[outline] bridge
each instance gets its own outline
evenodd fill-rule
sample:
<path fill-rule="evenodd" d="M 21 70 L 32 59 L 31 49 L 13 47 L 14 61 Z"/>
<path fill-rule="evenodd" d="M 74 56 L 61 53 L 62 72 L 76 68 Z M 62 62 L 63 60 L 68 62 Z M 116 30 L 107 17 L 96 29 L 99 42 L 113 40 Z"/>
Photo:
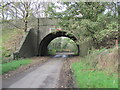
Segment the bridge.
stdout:
<path fill-rule="evenodd" d="M 52 40 L 58 37 L 63 37 L 61 36 L 67 37 L 71 39 L 75 42 L 77 47 L 78 49 L 77 55 L 82 55 L 81 48 L 82 46 L 82 50 L 83 49 L 82 45 L 78 45 L 76 42 L 77 42 L 77 40 L 76 36 L 73 35 L 63 30 L 60 30 L 56 31 L 55 28 L 58 24 L 59 20 L 54 18 L 55 19 L 51 18 L 39 18 L 39 24 L 37 28 L 31 28 L 24 37 L 22 43 L 21 41 L 21 46 L 19 47 L 17 52 L 19 53 L 19 57 L 28 58 L 26 57 L 41 56 L 46 56 L 48 55 L 47 51 L 48 51 L 47 47 Z"/>

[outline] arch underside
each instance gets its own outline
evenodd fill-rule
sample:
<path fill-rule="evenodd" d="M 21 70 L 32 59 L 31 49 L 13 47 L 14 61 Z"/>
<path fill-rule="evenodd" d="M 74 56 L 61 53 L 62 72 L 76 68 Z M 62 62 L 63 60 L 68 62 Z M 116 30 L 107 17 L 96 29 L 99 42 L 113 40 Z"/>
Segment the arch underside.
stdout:
<path fill-rule="evenodd" d="M 54 39 L 58 37 L 63 37 L 61 36 L 67 37 L 71 39 L 75 42 L 77 41 L 77 38 L 74 36 L 70 34 L 66 34 L 68 33 L 64 31 L 56 31 L 58 32 L 54 32 L 49 34 L 45 37 L 43 39 L 39 45 L 38 55 L 41 56 L 47 56 L 48 54 L 48 49 L 47 48 L 50 42 Z M 78 49 L 78 53 L 77 53 L 79 56 L 79 45 L 76 44 Z"/>

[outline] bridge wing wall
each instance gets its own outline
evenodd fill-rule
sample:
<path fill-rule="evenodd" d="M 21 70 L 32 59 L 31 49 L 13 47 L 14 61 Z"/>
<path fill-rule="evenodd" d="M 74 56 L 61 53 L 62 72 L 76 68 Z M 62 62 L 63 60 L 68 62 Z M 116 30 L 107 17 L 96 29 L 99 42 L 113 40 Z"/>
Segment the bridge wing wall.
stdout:
<path fill-rule="evenodd" d="M 27 58 L 28 57 L 32 57 L 36 55 L 37 53 L 37 49 L 36 51 L 37 47 L 37 30 L 31 29 L 25 39 L 25 40 L 22 45 L 19 51 L 19 56 L 22 57 Z"/>

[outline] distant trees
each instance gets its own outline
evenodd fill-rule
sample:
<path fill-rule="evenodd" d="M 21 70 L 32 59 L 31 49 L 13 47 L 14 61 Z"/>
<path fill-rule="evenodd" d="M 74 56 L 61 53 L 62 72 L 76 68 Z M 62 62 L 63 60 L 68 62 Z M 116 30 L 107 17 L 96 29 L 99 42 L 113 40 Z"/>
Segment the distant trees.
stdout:
<path fill-rule="evenodd" d="M 74 41 L 66 37 L 62 38 L 64 37 L 59 37 L 50 42 L 49 46 L 48 44 L 48 49 L 50 50 L 63 51 L 72 51 L 76 52 L 78 48 L 77 47 Z"/>
<path fill-rule="evenodd" d="M 52 40 L 48 46 L 48 48 L 49 50 L 54 49 L 60 51 L 61 49 L 61 39 L 63 38 L 57 38 L 53 40 L 53 42 Z"/>

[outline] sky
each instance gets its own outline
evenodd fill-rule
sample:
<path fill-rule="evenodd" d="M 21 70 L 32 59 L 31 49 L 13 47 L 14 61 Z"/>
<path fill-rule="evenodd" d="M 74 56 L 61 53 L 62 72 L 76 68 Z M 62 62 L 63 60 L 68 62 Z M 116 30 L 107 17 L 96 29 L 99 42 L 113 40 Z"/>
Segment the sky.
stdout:
<path fill-rule="evenodd" d="M 60 1 L 65 2 L 69 2 L 72 1 L 70 2 L 75 1 L 88 2 L 120 2 L 120 0 L 8 0 L 13 2 L 26 1 L 34 1 L 47 2 L 55 2 Z M 5 1 L 9 1 L 7 0 L 0 0 L 0 2 Z"/>
<path fill-rule="evenodd" d="M 60 1 L 60 0 L 55 0 L 54 2 L 56 6 L 60 6 L 61 8 L 59 9 L 59 8 L 56 9 L 56 12 L 62 12 L 62 11 L 65 11 L 67 6 L 62 6 L 60 3 L 55 2 L 55 1 Z M 48 2 L 51 1 L 52 2 L 53 0 L 21 0 L 21 1 L 32 1 L 32 2 Z M 43 11 L 39 9 L 39 13 L 40 13 L 40 15 L 37 15 L 37 14 L 36 15 L 34 14 L 38 19 L 39 17 L 44 17 L 45 15 L 44 11 Z M 15 1 L 16 2 L 20 1 L 20 0 L 3 0 L 3 1 L 8 2 L 8 1 L 11 2 L 11 1 Z M 81 17 L 81 15 L 79 15 L 75 17 Z M 107 13 L 109 11 L 107 10 L 104 13 Z M 35 5 L 33 5 L 31 7 L 34 8 Z M 97 1 L 97 0 L 92 0 L 92 1 Z M 114 1 L 118 1 L 118 0 L 114 0 Z M 90 1 L 90 0 L 87 0 L 87 1 Z M 110 1 L 110 0 L 107 0 L 107 1 Z M 72 2 L 73 0 L 71 0 Z M 62 0 L 63 1 L 63 0 Z M 64 0 L 65 1 L 65 0 Z M 75 0 L 74 0 L 75 1 Z M 81 0 L 80 0 L 81 1 Z M 85 1 L 86 1 L 86 0 Z M 105 1 L 105 0 L 104 0 Z M 119 1 L 120 1 L 120 0 Z"/>

